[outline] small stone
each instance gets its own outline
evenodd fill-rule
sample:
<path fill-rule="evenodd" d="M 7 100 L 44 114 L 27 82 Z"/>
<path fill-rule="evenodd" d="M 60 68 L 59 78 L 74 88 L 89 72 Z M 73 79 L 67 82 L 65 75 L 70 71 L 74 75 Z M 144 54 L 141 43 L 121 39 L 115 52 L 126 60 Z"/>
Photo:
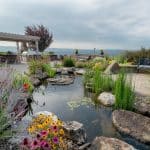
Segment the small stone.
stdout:
<path fill-rule="evenodd" d="M 101 93 L 98 97 L 99 102 L 105 106 L 110 106 L 114 105 L 115 101 L 115 97 L 112 93 L 106 92 L 102 92 L 104 93 Z"/>

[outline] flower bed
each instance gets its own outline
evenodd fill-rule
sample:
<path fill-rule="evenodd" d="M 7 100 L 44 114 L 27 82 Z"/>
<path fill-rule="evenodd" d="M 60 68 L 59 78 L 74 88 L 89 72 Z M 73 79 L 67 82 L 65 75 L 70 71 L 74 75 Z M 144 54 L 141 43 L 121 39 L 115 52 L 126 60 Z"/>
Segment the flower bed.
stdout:
<path fill-rule="evenodd" d="M 28 128 L 29 129 L 27 129 L 30 136 L 31 137 L 24 138 L 21 144 L 21 148 L 27 150 L 56 150 L 60 149 L 64 150 L 67 149 L 66 142 L 65 134 L 63 128 L 63 122 L 57 118 L 58 117 L 52 114 L 47 115 L 43 114 L 40 114 L 34 118 Z"/>

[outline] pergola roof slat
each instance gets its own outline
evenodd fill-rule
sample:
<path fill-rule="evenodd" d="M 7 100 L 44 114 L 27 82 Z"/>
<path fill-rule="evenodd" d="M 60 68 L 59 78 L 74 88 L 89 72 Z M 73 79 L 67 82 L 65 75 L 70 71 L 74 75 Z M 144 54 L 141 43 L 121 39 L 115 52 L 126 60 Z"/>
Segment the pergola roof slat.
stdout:
<path fill-rule="evenodd" d="M 39 41 L 40 39 L 40 37 L 36 36 L 21 35 L 19 34 L 8 33 L 0 32 L 0 41 L 9 41 L 24 42 L 35 41 Z"/>

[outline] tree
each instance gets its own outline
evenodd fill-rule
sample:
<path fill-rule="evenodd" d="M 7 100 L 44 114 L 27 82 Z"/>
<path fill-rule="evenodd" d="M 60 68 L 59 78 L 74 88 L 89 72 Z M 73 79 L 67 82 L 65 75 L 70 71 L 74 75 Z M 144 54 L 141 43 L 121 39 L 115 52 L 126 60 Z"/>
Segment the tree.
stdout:
<path fill-rule="evenodd" d="M 53 41 L 53 34 L 49 32 L 49 30 L 43 25 L 36 25 L 38 26 L 32 25 L 34 26 L 29 26 L 25 27 L 25 35 L 38 36 L 40 37 L 39 43 L 38 44 L 40 53 L 41 52 L 43 52 L 46 48 L 50 46 L 50 45 Z M 35 43 L 31 42 L 28 44 L 33 46 L 33 43 L 35 46 Z M 35 49 L 34 47 L 33 49 Z"/>

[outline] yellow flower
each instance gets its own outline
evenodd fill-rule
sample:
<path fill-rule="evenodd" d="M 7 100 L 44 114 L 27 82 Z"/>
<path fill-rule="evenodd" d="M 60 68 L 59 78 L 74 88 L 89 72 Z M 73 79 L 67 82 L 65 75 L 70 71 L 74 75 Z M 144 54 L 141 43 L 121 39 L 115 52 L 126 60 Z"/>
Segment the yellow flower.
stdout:
<path fill-rule="evenodd" d="M 60 135 L 64 135 L 64 130 L 62 129 L 60 129 L 59 133 Z"/>

